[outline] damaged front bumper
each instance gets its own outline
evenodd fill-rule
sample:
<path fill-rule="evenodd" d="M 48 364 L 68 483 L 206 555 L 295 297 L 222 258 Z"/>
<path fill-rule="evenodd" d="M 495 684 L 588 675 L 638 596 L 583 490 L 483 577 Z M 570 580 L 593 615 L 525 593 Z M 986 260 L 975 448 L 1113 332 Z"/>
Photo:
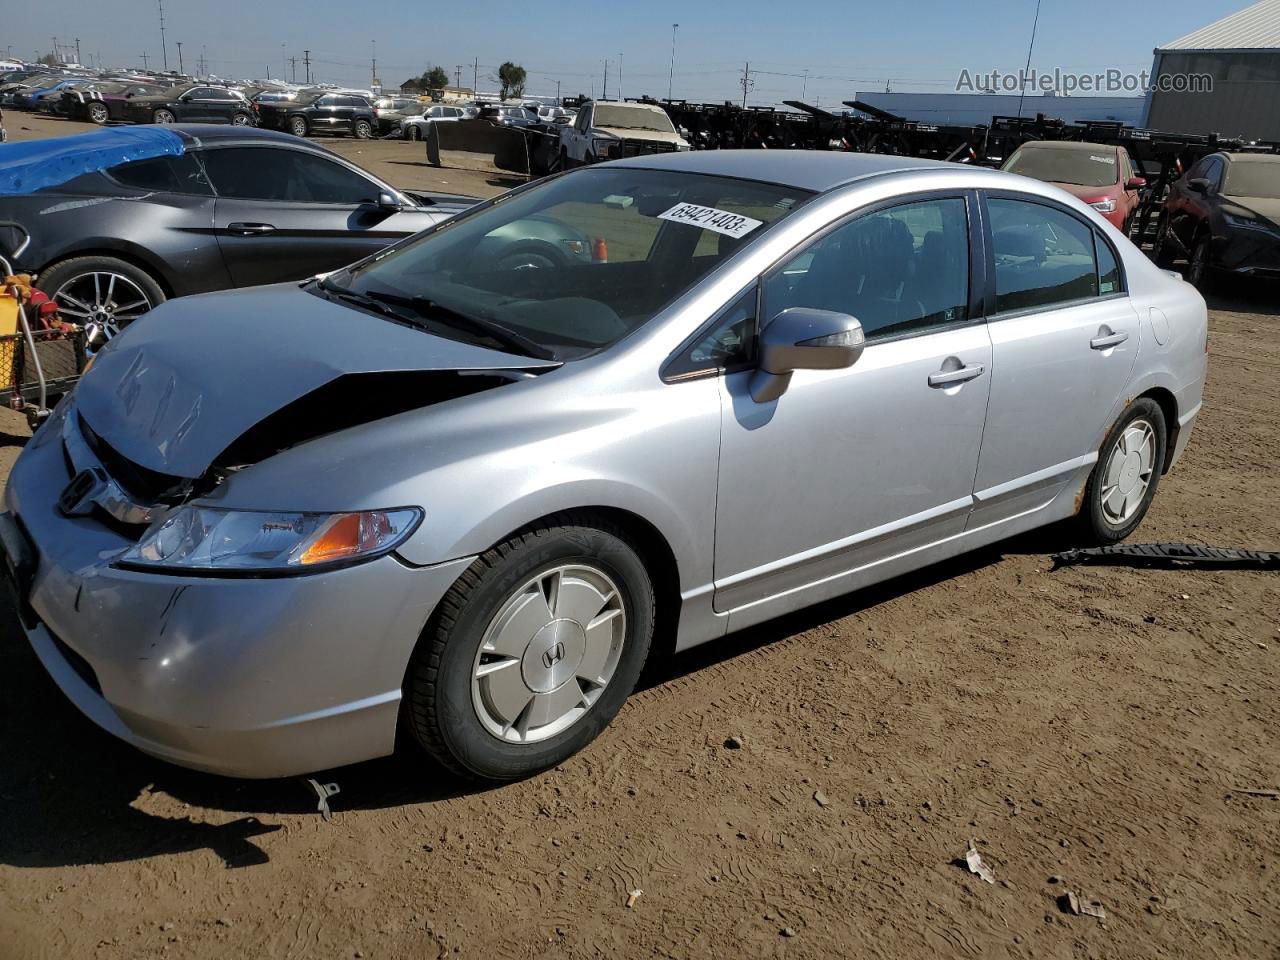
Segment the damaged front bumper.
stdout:
<path fill-rule="evenodd" d="M 470 558 L 414 569 L 390 555 L 353 567 L 316 574 L 274 578 L 169 576 L 118 569 L 112 563 L 133 542 L 126 533 L 94 516 L 67 517 L 57 508 L 58 495 L 72 479 L 60 441 L 38 435 L 12 470 L 5 496 L 8 513 L 0 527 L 26 633 L 42 664 L 69 699 L 97 725 L 150 754 L 184 766 L 238 777 L 273 777 L 300 774 L 389 754 L 393 749 L 404 673 L 422 628 L 441 597 L 470 562 Z"/>

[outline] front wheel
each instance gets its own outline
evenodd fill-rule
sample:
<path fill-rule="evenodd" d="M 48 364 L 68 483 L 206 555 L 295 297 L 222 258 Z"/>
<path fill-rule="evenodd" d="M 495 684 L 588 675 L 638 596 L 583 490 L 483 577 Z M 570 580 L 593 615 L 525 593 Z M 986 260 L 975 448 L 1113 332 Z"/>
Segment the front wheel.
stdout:
<path fill-rule="evenodd" d="M 404 139 L 415 142 L 419 140 L 421 136 L 418 125 L 414 124 L 409 124 L 404 127 L 402 133 Z"/>
<path fill-rule="evenodd" d="M 109 111 L 105 104 L 98 102 L 91 102 L 88 107 L 88 117 L 90 121 L 96 125 L 106 125 L 110 118 Z"/>
<path fill-rule="evenodd" d="M 302 117 L 292 117 L 289 123 L 290 132 L 297 137 L 306 137 L 308 130 L 308 125 L 306 119 Z"/>
<path fill-rule="evenodd" d="M 1167 425 L 1161 407 L 1148 396 L 1136 400 L 1124 411 L 1103 442 L 1097 463 L 1087 485 L 1080 515 L 1082 526 L 1091 541 L 1103 544 L 1115 543 L 1128 537 L 1142 521 L 1154 497 L 1165 460 L 1167 440 Z"/>
<path fill-rule="evenodd" d="M 420 641 L 405 681 L 405 710 L 418 743 L 450 770 L 471 778 L 499 781 L 520 779 L 560 763 L 591 742 L 612 719 L 635 686 L 650 650 L 656 599 L 648 572 L 622 531 L 603 521 L 563 516 L 532 527 L 487 551 L 463 574 L 446 595 Z"/>
<path fill-rule="evenodd" d="M 1192 250 L 1186 276 L 1187 281 L 1199 290 L 1202 294 L 1210 292 L 1214 278 L 1211 253 L 1211 239 L 1207 233 L 1200 236 Z"/>

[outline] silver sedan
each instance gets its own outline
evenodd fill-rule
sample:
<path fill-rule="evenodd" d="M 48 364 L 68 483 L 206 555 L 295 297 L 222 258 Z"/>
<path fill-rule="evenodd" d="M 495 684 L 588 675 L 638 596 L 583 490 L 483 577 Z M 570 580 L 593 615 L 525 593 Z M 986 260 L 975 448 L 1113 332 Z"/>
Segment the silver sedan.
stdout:
<path fill-rule="evenodd" d="M 152 754 L 191 767 L 246 777 L 293 775 L 391 753 L 400 730 L 446 766 L 467 776 L 509 781 L 558 763 L 597 737 L 634 687 L 646 661 L 1042 525 L 1074 517 L 1081 538 L 1111 543 L 1132 533 L 1187 443 L 1200 408 L 1207 349 L 1206 305 L 1194 288 L 1155 267 L 1096 212 L 1053 186 L 994 171 L 889 156 L 721 150 L 652 156 L 580 169 L 506 194 L 337 273 L 310 281 L 180 299 L 155 309 L 99 353 L 91 371 L 22 453 L 8 483 L 0 536 L 29 641 L 63 692 L 100 726 Z"/>

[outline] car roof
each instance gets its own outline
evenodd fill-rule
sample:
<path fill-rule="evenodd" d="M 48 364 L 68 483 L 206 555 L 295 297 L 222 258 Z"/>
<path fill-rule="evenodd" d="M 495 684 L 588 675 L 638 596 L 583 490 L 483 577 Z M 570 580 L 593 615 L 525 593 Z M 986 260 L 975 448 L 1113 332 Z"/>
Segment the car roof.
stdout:
<path fill-rule="evenodd" d="M 229 124 L 175 124 L 168 127 L 186 140 L 195 142 L 189 146 L 223 143 L 227 142 L 250 143 L 254 142 L 277 143 L 286 146 L 323 151 L 323 148 L 286 132 Z"/>
<path fill-rule="evenodd" d="M 611 162 L 609 166 L 673 171 L 722 176 L 772 183 L 818 192 L 825 192 L 864 177 L 911 170 L 954 169 L 962 165 L 941 161 L 890 155 L 825 151 L 744 149 L 677 152 L 636 157 Z M 963 165 L 972 170 L 986 169 Z"/>
<path fill-rule="evenodd" d="M 1240 163 L 1244 162 L 1257 163 L 1280 164 L 1280 154 L 1240 153 L 1225 152 L 1220 154 L 1232 163 Z"/>
<path fill-rule="evenodd" d="M 1029 141 L 1020 145 L 1019 149 L 1045 149 L 1049 148 L 1075 152 L 1096 152 L 1106 150 L 1117 150 L 1116 145 L 1095 143 L 1091 142 L 1042 140 L 1040 141 Z"/>

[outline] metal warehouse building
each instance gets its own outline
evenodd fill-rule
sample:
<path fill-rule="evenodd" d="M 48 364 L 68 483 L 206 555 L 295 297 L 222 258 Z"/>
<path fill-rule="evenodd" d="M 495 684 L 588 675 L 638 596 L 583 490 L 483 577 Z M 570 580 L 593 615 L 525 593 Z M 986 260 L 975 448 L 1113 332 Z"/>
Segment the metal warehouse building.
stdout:
<path fill-rule="evenodd" d="M 1192 133 L 1218 133 L 1225 136 L 1262 140 L 1280 140 L 1280 0 L 1264 0 L 1154 50 L 1153 91 L 1149 96 L 1145 126 L 1156 129 Z M 1186 92 L 1157 89 L 1163 77 L 1173 81 L 1175 77 L 1201 73 L 1212 78 L 1212 92 Z"/>

